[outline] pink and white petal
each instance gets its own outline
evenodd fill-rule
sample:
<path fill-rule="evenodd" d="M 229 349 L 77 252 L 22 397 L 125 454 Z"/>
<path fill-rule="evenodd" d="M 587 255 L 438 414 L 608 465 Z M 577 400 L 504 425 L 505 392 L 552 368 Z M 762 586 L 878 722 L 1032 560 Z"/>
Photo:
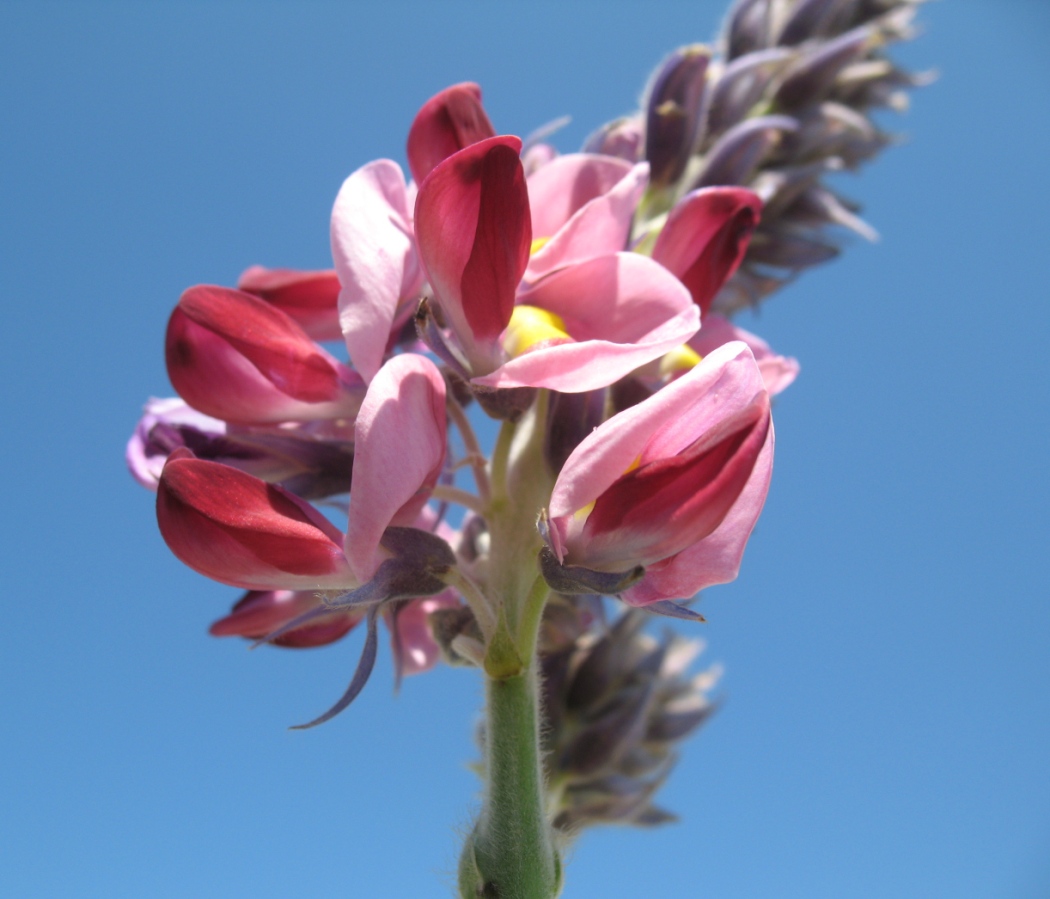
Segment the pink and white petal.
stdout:
<path fill-rule="evenodd" d="M 687 195 L 673 208 L 654 246 L 652 256 L 682 280 L 705 316 L 717 292 L 739 267 L 761 214 L 762 201 L 753 191 L 736 187 L 712 187 L 701 189 Z"/>
<path fill-rule="evenodd" d="M 252 590 L 298 589 L 351 589 L 357 583 L 342 552 L 342 534 L 313 507 L 283 489 L 228 466 L 195 458 L 188 450 L 180 449 L 171 454 L 161 476 L 157 494 L 157 515 L 161 534 L 175 555 L 194 570 L 223 583 Z"/>
<path fill-rule="evenodd" d="M 528 176 L 528 190 L 533 235 L 538 238 L 551 237 L 580 209 L 590 201 L 607 193 L 632 170 L 631 163 L 608 156 L 595 154 L 575 153 L 554 158 Z"/>
<path fill-rule="evenodd" d="M 636 208 L 648 182 L 649 163 L 639 163 L 630 169 L 625 176 L 608 191 L 590 200 L 577 210 L 568 221 L 557 230 L 546 244 L 532 256 L 525 274 L 526 281 L 533 282 L 549 272 L 594 258 L 626 250 Z"/>
<path fill-rule="evenodd" d="M 300 325 L 310 338 L 319 341 L 336 340 L 342 337 L 338 315 L 338 298 L 340 287 L 338 276 L 334 270 L 304 271 L 289 269 L 270 269 L 260 266 L 252 266 L 240 275 L 237 285 L 238 289 L 261 298 L 282 310 Z"/>
<path fill-rule="evenodd" d="M 493 387 L 540 386 L 567 392 L 581 392 L 610 384 L 626 374 L 687 341 L 699 327 L 699 313 L 681 282 L 652 260 L 634 253 L 621 253 L 597 258 L 553 273 L 519 294 L 519 304 L 539 307 L 560 317 L 574 342 L 534 349 L 503 364 L 489 375 L 473 379 L 475 383 Z"/>
<path fill-rule="evenodd" d="M 739 381 L 745 384 L 735 395 L 755 395 L 750 386 L 761 383 L 752 354 L 743 343 L 733 343 L 715 350 L 692 370 L 641 403 L 617 414 L 597 428 L 581 442 L 565 462 L 553 490 L 549 506 L 550 520 L 562 519 L 591 504 L 615 481 L 648 451 L 651 440 L 666 455 L 674 454 L 718 423 L 723 416 L 718 400 Z"/>
<path fill-rule="evenodd" d="M 366 164 L 348 177 L 337 195 L 331 218 L 331 239 L 333 259 L 342 288 L 338 298 L 339 320 L 351 361 L 366 381 L 370 381 L 382 364 L 385 348 L 401 304 L 419 294 L 422 284 L 422 274 L 412 230 L 408 190 L 400 167 L 391 160 L 381 159 Z"/>
<path fill-rule="evenodd" d="M 621 598 L 632 605 L 641 606 L 664 599 L 685 599 L 710 586 L 731 581 L 737 576 L 748 539 L 764 506 L 771 478 L 775 438 L 771 422 L 765 445 L 757 460 L 749 480 L 737 501 L 719 526 L 711 535 L 669 559 L 649 567 L 640 582 L 626 591 Z"/>
<path fill-rule="evenodd" d="M 443 466 L 446 446 L 445 383 L 438 369 L 426 357 L 403 353 L 390 359 L 377 374 L 370 385 L 357 418 L 348 526 L 345 542 L 346 554 L 354 571 L 362 582 L 369 580 L 384 558 L 378 544 L 387 526 L 413 526 L 426 502 Z"/>
<path fill-rule="evenodd" d="M 798 361 L 792 357 L 787 357 L 776 354 L 764 340 L 749 332 L 736 326 L 721 316 L 710 314 L 704 318 L 702 328 L 689 342 L 690 347 L 703 357 L 717 347 L 733 340 L 740 340 L 747 344 L 752 351 L 763 377 L 767 391 L 772 396 L 781 392 L 795 380 L 800 369 Z"/>

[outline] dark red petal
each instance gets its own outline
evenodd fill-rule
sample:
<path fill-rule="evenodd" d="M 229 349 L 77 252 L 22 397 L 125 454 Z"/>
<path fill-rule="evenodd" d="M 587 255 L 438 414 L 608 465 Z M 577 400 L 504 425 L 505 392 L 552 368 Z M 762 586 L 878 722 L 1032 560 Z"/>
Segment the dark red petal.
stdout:
<path fill-rule="evenodd" d="M 417 113 L 409 132 L 407 143 L 407 154 L 412 175 L 417 184 L 421 184 L 426 177 L 440 162 L 462 149 L 481 140 L 495 136 L 495 131 L 482 105 L 480 88 L 477 84 L 466 82 L 449 87 L 428 100 Z"/>
<path fill-rule="evenodd" d="M 287 269 L 268 269 L 261 266 L 253 266 L 241 274 L 237 286 L 239 290 L 257 296 L 280 309 L 296 321 L 313 340 L 335 340 L 341 338 L 338 313 L 338 299 L 341 287 L 336 270 L 306 271 Z"/>
<path fill-rule="evenodd" d="M 654 247 L 653 258 L 677 276 L 690 291 L 702 314 L 706 315 L 714 298 L 727 280 L 736 272 L 747 250 L 751 235 L 759 221 L 762 205 L 757 195 L 745 188 L 704 188 L 686 197 L 672 211 Z"/>
<path fill-rule="evenodd" d="M 315 344 L 296 322 L 285 313 L 259 298 L 240 291 L 215 286 L 199 286 L 188 289 L 183 295 L 169 325 L 166 349 L 169 372 L 174 386 L 190 402 L 175 381 L 183 372 L 192 376 L 192 369 L 201 356 L 193 343 L 193 330 L 176 326 L 179 313 L 195 324 L 220 338 L 257 369 L 260 374 L 286 395 L 302 402 L 317 403 L 335 400 L 339 395 L 339 377 L 334 361 Z"/>
<path fill-rule="evenodd" d="M 433 170 L 419 190 L 415 221 L 421 255 L 439 300 L 453 320 L 462 319 L 475 339 L 494 341 L 510 321 L 515 293 L 528 262 L 532 237 L 528 195 L 519 155 L 521 143 L 517 137 L 501 136 L 479 142 L 453 155 Z"/>
<path fill-rule="evenodd" d="M 340 532 L 311 506 L 286 491 L 226 465 L 193 458 L 188 450 L 180 449 L 172 453 L 162 473 L 157 492 L 157 512 L 161 535 L 178 558 L 200 573 L 225 583 L 252 589 L 344 587 L 355 583 L 343 555 Z"/>

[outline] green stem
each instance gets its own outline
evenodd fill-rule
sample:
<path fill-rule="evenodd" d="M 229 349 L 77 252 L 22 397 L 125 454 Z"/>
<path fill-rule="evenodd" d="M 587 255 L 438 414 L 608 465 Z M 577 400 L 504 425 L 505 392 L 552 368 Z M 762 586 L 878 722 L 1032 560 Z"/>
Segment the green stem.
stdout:
<path fill-rule="evenodd" d="M 543 778 L 539 746 L 538 687 L 534 666 L 530 666 L 523 674 L 504 678 L 486 677 L 487 712 L 486 727 L 486 763 L 487 787 L 482 811 L 473 833 L 465 847 L 460 872 L 460 891 L 463 898 L 492 897 L 499 899 L 554 899 L 561 887 L 561 867 L 544 807 Z"/>

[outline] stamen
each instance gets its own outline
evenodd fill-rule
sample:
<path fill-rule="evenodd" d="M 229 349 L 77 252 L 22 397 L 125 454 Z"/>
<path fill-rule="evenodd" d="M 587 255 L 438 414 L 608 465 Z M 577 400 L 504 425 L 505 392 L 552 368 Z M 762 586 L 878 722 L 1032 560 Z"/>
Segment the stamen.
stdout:
<path fill-rule="evenodd" d="M 511 357 L 519 357 L 542 342 L 558 341 L 562 343 L 571 341 L 563 320 L 554 313 L 530 305 L 520 305 L 515 307 L 508 325 L 503 336 L 503 347 Z"/>
<path fill-rule="evenodd" d="M 702 361 L 702 357 L 694 350 L 685 343 L 676 349 L 671 351 L 663 356 L 660 361 L 660 374 L 662 378 L 673 378 L 691 370 Z"/>

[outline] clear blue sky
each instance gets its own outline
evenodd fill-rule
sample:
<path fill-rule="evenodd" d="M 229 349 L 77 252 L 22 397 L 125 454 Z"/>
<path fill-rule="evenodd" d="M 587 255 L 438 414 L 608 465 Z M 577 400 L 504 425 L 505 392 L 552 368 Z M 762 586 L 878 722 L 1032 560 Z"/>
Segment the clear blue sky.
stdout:
<path fill-rule="evenodd" d="M 478 80 L 497 128 L 521 134 L 563 113 L 575 117 L 557 143 L 571 151 L 594 126 L 631 108 L 649 70 L 673 46 L 711 37 L 725 8 L 722 2 L 485 3 L 8 3 L 0 4 L 0 261 L 4 495 L 0 550 L 6 584 L 0 662 L 0 891 L 15 897 L 438 897 L 446 895 L 476 782 L 466 768 L 479 689 L 472 673 L 440 669 L 391 695 L 389 658 L 349 714 L 306 734 L 284 729 L 324 709 L 347 682 L 361 636 L 316 652 L 256 651 L 205 634 L 237 594 L 182 567 L 157 534 L 150 496 L 125 475 L 121 451 L 145 397 L 169 393 L 161 352 L 164 323 L 182 289 L 197 282 L 230 283 L 246 265 L 327 267 L 329 207 L 344 176 L 375 156 L 402 157 L 405 131 L 419 103 L 450 82 Z M 570 860 L 566 897 L 1044 897 L 1050 895 L 1050 688 L 1048 286 L 1050 171 L 1050 8 L 1039 0 L 950 0 L 923 9 L 927 35 L 898 54 L 914 66 L 943 72 L 894 125 L 910 136 L 860 177 L 842 181 L 884 237 L 801 279 L 745 324 L 802 361 L 802 377 L 777 403 L 778 453 L 772 493 L 737 582 L 705 595 L 707 659 L 725 664 L 724 709 L 691 744 L 663 799 L 684 821 L 653 833 L 616 830 L 587 834 Z"/>

